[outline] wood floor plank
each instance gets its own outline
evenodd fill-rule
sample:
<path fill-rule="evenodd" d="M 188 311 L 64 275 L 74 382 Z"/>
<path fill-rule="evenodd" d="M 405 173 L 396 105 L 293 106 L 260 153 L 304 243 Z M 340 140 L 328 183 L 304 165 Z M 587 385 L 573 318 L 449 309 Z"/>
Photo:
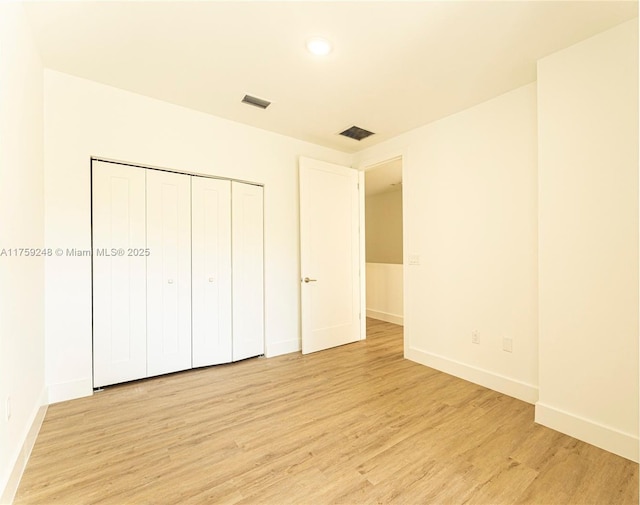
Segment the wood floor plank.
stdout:
<path fill-rule="evenodd" d="M 368 340 L 309 355 L 294 354 L 206 368 L 115 386 L 90 397 L 50 406 L 17 494 L 15 504 L 113 505 L 134 504 L 407 504 L 620 504 L 638 504 L 638 464 L 533 423 L 534 406 L 403 359 L 402 326 L 368 319 Z"/>

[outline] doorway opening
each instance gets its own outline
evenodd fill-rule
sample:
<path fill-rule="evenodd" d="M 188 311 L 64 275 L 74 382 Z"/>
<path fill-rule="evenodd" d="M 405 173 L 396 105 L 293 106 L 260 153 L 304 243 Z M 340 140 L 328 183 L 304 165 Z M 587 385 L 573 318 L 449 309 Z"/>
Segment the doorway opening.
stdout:
<path fill-rule="evenodd" d="M 402 157 L 397 157 L 365 169 L 365 250 L 367 335 L 378 331 L 385 322 L 402 326 L 404 314 L 403 303 L 403 250 Z"/>

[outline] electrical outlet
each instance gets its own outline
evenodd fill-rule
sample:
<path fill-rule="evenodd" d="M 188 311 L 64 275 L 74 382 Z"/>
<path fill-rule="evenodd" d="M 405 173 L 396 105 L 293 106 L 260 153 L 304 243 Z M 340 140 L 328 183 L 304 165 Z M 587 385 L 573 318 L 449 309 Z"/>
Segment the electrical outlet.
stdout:
<path fill-rule="evenodd" d="M 11 398 L 9 397 L 7 397 L 6 402 L 6 420 L 9 421 L 11 417 Z"/>
<path fill-rule="evenodd" d="M 471 340 L 473 344 L 480 344 L 480 340 L 479 335 L 477 330 L 474 330 L 472 333 Z"/>
<path fill-rule="evenodd" d="M 506 352 L 512 353 L 513 351 L 513 339 L 509 337 L 504 337 L 503 340 L 503 350 Z"/>

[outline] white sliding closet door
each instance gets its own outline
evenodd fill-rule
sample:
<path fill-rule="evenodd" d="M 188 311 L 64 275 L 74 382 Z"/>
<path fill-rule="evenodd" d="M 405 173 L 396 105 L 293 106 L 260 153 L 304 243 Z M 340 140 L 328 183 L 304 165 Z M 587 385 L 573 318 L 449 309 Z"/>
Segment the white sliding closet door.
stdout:
<path fill-rule="evenodd" d="M 192 176 L 192 337 L 192 365 L 197 367 L 232 362 L 231 291 L 231 181 Z"/>
<path fill-rule="evenodd" d="M 145 170 L 106 162 L 92 161 L 92 225 L 94 254 L 93 259 L 93 337 L 94 359 L 94 387 L 137 379 L 146 376 L 146 257 L 127 254 L 132 249 L 145 249 Z"/>
<path fill-rule="evenodd" d="M 264 316 L 263 263 L 263 187 L 233 181 L 232 186 L 232 217 L 233 309 L 233 361 L 264 354 Z"/>
<path fill-rule="evenodd" d="M 190 179 L 188 175 L 152 170 L 147 170 L 147 246 L 149 253 L 147 260 L 147 375 L 151 376 L 191 368 L 191 224 Z"/>

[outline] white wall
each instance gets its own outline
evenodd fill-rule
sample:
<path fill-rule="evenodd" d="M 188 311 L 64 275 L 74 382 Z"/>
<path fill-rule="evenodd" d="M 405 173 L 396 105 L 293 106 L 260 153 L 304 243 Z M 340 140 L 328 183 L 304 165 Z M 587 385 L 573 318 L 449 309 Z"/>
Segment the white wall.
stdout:
<path fill-rule="evenodd" d="M 402 190 L 398 189 L 393 191 L 367 196 L 365 200 L 366 253 L 366 262 L 371 263 L 384 263 L 403 264 L 403 252 L 402 247 L 403 241 Z"/>
<path fill-rule="evenodd" d="M 356 165 L 363 167 L 402 155 L 404 166 L 404 255 L 420 255 L 420 265 L 405 267 L 405 355 L 412 359 L 536 404 L 536 421 L 636 461 L 638 456 L 638 44 L 636 19 L 541 60 L 538 67 L 537 103 L 534 83 L 366 150 L 356 155 Z M 500 351 L 504 335 L 514 338 L 513 354 Z M 470 333 L 477 328 L 481 344 L 471 345 Z"/>
<path fill-rule="evenodd" d="M 539 161 L 539 225 L 540 395 L 536 410 L 537 421 L 637 461 L 638 457 L 638 81 L 638 44 L 636 19 L 541 60 L 538 65 Z"/>
<path fill-rule="evenodd" d="M 379 263 L 372 263 L 366 262 L 366 315 L 368 317 L 401 325 L 403 324 L 403 264 Z"/>
<path fill-rule="evenodd" d="M 324 148 L 57 72 L 45 70 L 45 180 L 46 242 L 49 247 L 90 249 L 90 157 L 95 156 L 196 173 L 207 174 L 265 183 L 265 323 L 267 355 L 296 351 L 299 347 L 299 267 L 297 177 L 298 159 L 300 155 L 348 165 L 352 156 Z M 47 382 L 50 402 L 91 394 L 91 283 L 90 258 L 52 257 L 46 264 L 46 342 Z"/>
<path fill-rule="evenodd" d="M 0 217 L 0 249 L 43 246 L 43 157 L 42 66 L 32 42 L 21 3 L 0 3 Z M 42 258 L 0 256 L 0 503 L 7 503 L 11 500 L 30 448 L 29 431 L 43 416 L 44 388 L 44 262 Z M 7 397 L 11 398 L 11 418 L 7 421 Z"/>
<path fill-rule="evenodd" d="M 361 152 L 357 157 L 360 167 L 403 154 L 404 248 L 405 259 L 404 294 L 405 353 L 408 358 L 533 403 L 537 400 L 537 277 L 536 86 L 530 84 Z M 502 351 L 503 337 L 513 338 L 513 353 Z M 420 265 L 409 265 L 408 255 L 419 255 Z M 478 331 L 480 344 L 472 344 L 472 331 Z"/>

